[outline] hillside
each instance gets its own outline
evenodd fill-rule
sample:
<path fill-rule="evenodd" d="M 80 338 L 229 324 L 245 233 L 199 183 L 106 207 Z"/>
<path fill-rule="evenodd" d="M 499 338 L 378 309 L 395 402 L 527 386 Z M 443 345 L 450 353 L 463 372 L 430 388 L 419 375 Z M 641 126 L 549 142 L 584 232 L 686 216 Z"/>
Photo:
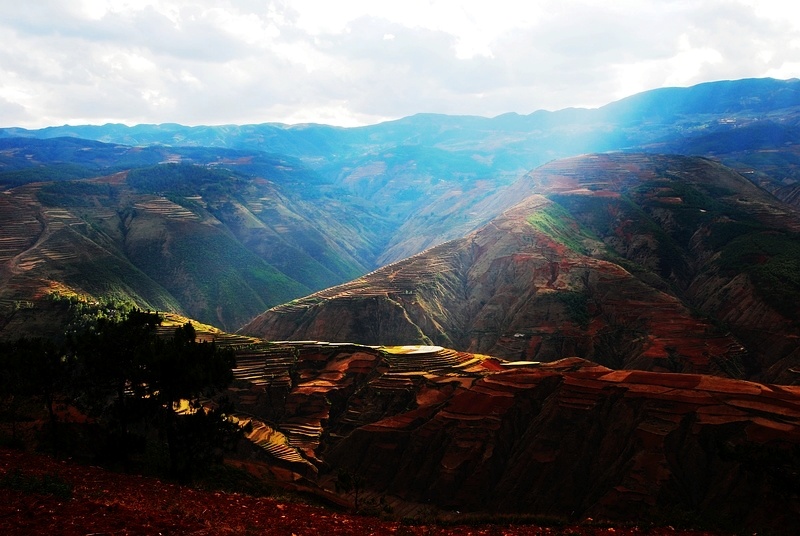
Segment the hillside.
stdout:
<path fill-rule="evenodd" d="M 177 312 L 232 330 L 270 306 L 359 275 L 374 261 L 374 243 L 381 227 L 379 216 L 370 222 L 349 220 L 341 216 L 354 206 L 311 194 L 304 199 L 286 193 L 293 181 L 309 183 L 301 168 L 293 170 L 286 161 L 261 162 L 258 166 L 248 161 L 261 174 L 254 176 L 236 174 L 226 169 L 187 163 L 141 167 L 91 179 L 25 183 L 0 194 L 0 329 L 10 322 L 15 311 L 51 292 L 56 292 L 132 302 L 144 308 Z M 82 157 L 94 160 L 119 149 L 87 143 L 79 144 Z M 5 156 L 22 155 L 31 148 L 18 142 L 15 149 L 7 148 Z M 40 167 L 53 178 L 52 160 L 49 167 Z M 111 161 L 120 164 L 119 155 L 111 155 Z"/>
<path fill-rule="evenodd" d="M 169 313 L 156 334 L 165 339 L 192 317 L 199 339 L 235 353 L 234 383 L 224 393 L 234 405 L 223 412 L 246 436 L 232 462 L 277 485 L 343 504 L 361 504 L 419 525 L 347 515 L 273 500 L 200 492 L 137 477 L 125 477 L 0 450 L 0 527 L 9 532 L 90 532 L 367 533 L 446 534 L 430 519 L 465 519 L 475 534 L 641 534 L 643 524 L 697 523 L 739 531 L 794 533 L 800 517 L 800 81 L 764 79 L 723 82 L 645 92 L 594 110 L 573 109 L 489 118 L 423 114 L 352 130 L 318 125 L 109 125 L 0 130 L 0 337 L 64 336 L 98 318 L 114 318 L 119 302 Z M 17 424 L 32 434 L 37 417 L 18 417 L 16 382 L 7 375 L 1 432 L 17 441 Z M 65 480 L 73 498 L 13 487 L 39 484 L 42 473 Z M 556 519 L 558 527 L 483 526 L 478 519 Z M 59 410 L 72 417 L 80 410 L 67 386 Z M 32 416 L 43 411 L 39 392 L 24 392 Z M 122 407 L 130 396 L 128 379 L 115 391 Z M 82 413 L 74 424 L 78 438 L 89 428 Z M 118 358 L 112 341 L 99 360 Z M 67 364 L 70 352 L 58 350 L 54 363 Z M 598 529 L 589 519 L 623 524 Z M 194 408 L 213 407 L 217 400 L 197 400 Z M 84 456 L 98 447 L 86 439 Z M 348 477 L 359 489 L 341 489 Z M 101 396 L 97 406 L 114 410 Z"/>
<path fill-rule="evenodd" d="M 220 126 L 136 125 L 61 126 L 32 131 L 12 128 L 0 129 L 0 136 L 48 139 L 67 136 L 97 140 L 116 145 L 146 147 L 148 151 L 179 153 L 195 158 L 210 151 L 232 153 L 222 160 L 229 162 L 255 152 L 282 155 L 282 159 L 297 159 L 324 181 L 350 194 L 348 198 L 335 197 L 346 204 L 358 200 L 350 213 L 365 221 L 367 230 L 373 225 L 372 210 L 386 218 L 389 225 L 381 229 L 369 269 L 402 259 L 434 245 L 462 237 L 511 206 L 497 201 L 502 190 L 527 172 L 550 161 L 579 154 L 623 150 L 715 156 L 759 174 L 764 151 L 778 151 L 788 157 L 770 158 L 758 182 L 776 182 L 776 188 L 792 186 L 793 151 L 800 141 L 797 125 L 800 121 L 800 80 L 752 79 L 709 83 L 687 88 L 667 88 L 638 94 L 596 109 L 567 109 L 553 112 L 539 111 L 524 116 L 511 113 L 492 118 L 422 114 L 360 128 L 338 128 L 322 125 L 224 125 Z M 742 151 L 754 158 L 742 158 Z"/>
<path fill-rule="evenodd" d="M 274 500 L 202 492 L 129 475 L 125 476 L 0 450 L 0 495 L 6 508 L 0 522 L 10 533 L 48 531 L 63 521 L 62 531 L 111 530 L 230 531 L 299 529 L 306 532 L 331 522 L 345 534 L 365 530 L 419 530 L 422 535 L 448 528 L 429 525 L 434 519 L 456 525 L 453 530 L 511 534 L 545 533 L 596 534 L 599 528 L 633 534 L 672 531 L 674 526 L 783 534 L 800 523 L 800 505 L 797 500 L 800 433 L 800 393 L 799 388 L 686 373 L 616 371 L 576 357 L 550 363 L 516 362 L 434 346 L 377 347 L 319 342 L 274 343 L 230 334 L 194 322 L 198 339 L 236 353 L 231 385 L 221 395 L 233 404 L 225 415 L 242 426 L 245 438 L 227 457 L 229 465 L 250 472 L 249 478 L 216 470 L 217 482 L 251 490 L 290 490 L 364 512 L 381 513 L 385 520 L 347 516 Z M 72 385 L 64 384 L 55 413 L 62 440 L 59 451 L 90 463 L 111 463 L 101 427 L 109 421 L 87 417 Z M 6 441 L 45 448 L 47 414 L 40 399 L 16 408 L 7 407 L 0 433 Z M 130 469 L 163 467 L 164 439 L 154 433 L 149 448 L 131 446 Z M 171 338 L 187 319 L 168 315 L 155 330 L 160 337 Z M 348 476 L 358 483 L 356 489 L 339 486 Z M 548 527 L 527 526 L 545 519 Z"/>
<path fill-rule="evenodd" d="M 547 516 L 554 518 L 676 523 L 681 520 L 717 527 L 780 532 L 800 521 L 797 499 L 797 446 L 800 442 L 800 393 L 796 387 L 769 385 L 695 374 L 612 370 L 575 357 L 548 364 L 507 362 L 488 356 L 459 352 L 436 346 L 375 347 L 310 342 L 253 345 L 239 351 L 231 394 L 238 410 L 255 426 L 248 438 L 263 450 L 252 459 L 267 461 L 290 483 L 331 491 L 342 471 L 362 477 L 361 504 L 389 504 L 396 515 L 413 518 L 435 509 L 480 515 Z"/>
<path fill-rule="evenodd" d="M 487 118 L 422 114 L 377 125 L 348 129 L 314 125 L 234 125 L 220 126 L 144 125 L 62 126 L 33 131 L 10 128 L 0 130 L 0 186 L 3 190 L 0 283 L 0 324 L 13 326 L 13 314 L 51 291 L 133 301 L 141 306 L 179 312 L 234 331 L 268 308 L 344 282 L 437 245 L 469 235 L 529 195 L 539 192 L 577 218 L 584 202 L 589 212 L 605 201 L 547 191 L 519 177 L 555 158 L 594 151 L 700 154 L 721 162 L 788 204 L 798 204 L 797 149 L 800 136 L 800 82 L 765 79 L 722 82 L 642 93 L 592 111 L 577 109 Z M 710 297 L 690 292 L 691 278 L 700 277 L 686 233 L 697 231 L 697 210 L 680 210 L 668 209 L 672 218 L 688 218 L 681 235 L 657 241 L 655 254 L 641 244 L 624 244 L 609 234 L 609 221 L 583 222 L 589 235 L 606 245 L 593 258 L 619 265 L 619 256 L 641 267 L 620 266 L 660 292 L 664 288 L 687 309 L 710 315 L 714 329 L 725 333 L 727 320 L 708 310 Z M 489 311 L 463 311 L 463 318 L 433 319 L 420 333 L 410 327 L 411 340 L 429 340 L 529 359 L 539 354 L 538 338 L 552 339 L 552 322 L 562 322 L 558 313 L 539 314 L 540 334 L 524 321 L 519 326 Z M 560 351 L 545 343 L 542 355 L 594 355 L 593 346 L 608 344 L 582 334 L 585 319 L 583 286 L 568 282 L 572 302 L 582 321 L 565 326 L 567 341 Z M 761 353 L 774 352 L 778 357 L 756 357 L 742 366 L 746 375 L 757 374 L 790 354 L 791 341 L 779 335 Z M 785 255 L 766 268 L 748 267 L 763 288 L 793 272 L 792 263 Z M 758 332 L 772 321 L 766 318 L 752 331 L 733 334 L 747 348 L 760 345 Z M 664 208 L 653 207 L 653 214 L 632 216 L 637 225 L 661 226 L 668 222 L 656 214 Z M 783 297 L 773 292 L 783 319 L 791 318 L 791 293 Z M 743 196 L 764 194 L 739 184 Z M 623 212 L 644 200 L 612 207 Z M 639 328 L 626 326 L 611 331 L 635 333 Z M 730 248 L 723 259 L 739 264 Z M 775 248 L 761 238 L 754 248 Z M 702 195 L 713 199 L 718 193 L 707 187 Z M 429 322 L 410 313 L 411 324 Z M 446 306 L 450 317 L 462 306 Z M 742 226 L 728 225 L 735 237 Z M 706 254 L 722 251 L 712 244 Z M 570 331 L 580 327 L 577 341 Z"/>
<path fill-rule="evenodd" d="M 800 227 L 798 213 L 755 187 L 740 175 L 716 163 L 698 158 L 616 154 L 584 156 L 553 162 L 527 175 L 503 194 L 524 200 L 475 232 L 341 285 L 269 310 L 245 326 L 241 332 L 275 340 L 319 340 L 376 344 L 434 344 L 511 359 L 548 361 L 576 355 L 615 368 L 693 372 L 794 381 L 787 369 L 795 364 L 799 283 L 793 266 Z"/>

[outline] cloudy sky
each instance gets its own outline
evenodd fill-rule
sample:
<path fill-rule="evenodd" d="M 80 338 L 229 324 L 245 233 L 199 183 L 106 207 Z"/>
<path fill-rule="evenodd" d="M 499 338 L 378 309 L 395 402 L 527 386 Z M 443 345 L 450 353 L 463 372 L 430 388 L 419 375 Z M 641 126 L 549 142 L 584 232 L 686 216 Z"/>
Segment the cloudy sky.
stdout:
<path fill-rule="evenodd" d="M 236 124 L 271 122 L 295 123 L 312 122 L 351 126 L 374 123 L 422 112 L 492 116 L 507 112 L 530 113 L 536 110 L 599 106 L 639 91 L 666 86 L 687 86 L 706 81 L 752 77 L 800 78 L 800 6 L 787 0 L 117 0 L 0 0 L 0 126 L 38 127 L 67 124 L 137 123 Z"/>

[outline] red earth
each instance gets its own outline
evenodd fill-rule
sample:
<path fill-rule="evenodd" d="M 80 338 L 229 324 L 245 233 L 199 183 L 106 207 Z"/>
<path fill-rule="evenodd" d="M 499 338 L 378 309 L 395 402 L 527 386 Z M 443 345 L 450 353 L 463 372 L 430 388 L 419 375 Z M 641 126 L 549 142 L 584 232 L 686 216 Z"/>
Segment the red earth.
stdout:
<path fill-rule="evenodd" d="M 681 535 L 706 536 L 722 534 L 704 531 L 675 529 L 671 527 L 615 527 L 586 524 L 546 527 L 530 525 L 422 525 L 349 514 L 298 503 L 241 494 L 200 490 L 147 477 L 117 474 L 100 468 L 19 451 L 0 449 L 0 535 L 116 535 L 272 535 L 301 536 L 402 534 L 407 535 L 605 535 L 622 536 L 645 535 Z M 47 476 L 72 486 L 71 498 L 62 498 L 57 495 L 20 490 L 20 486 L 9 485 L 9 474 L 31 482 Z"/>

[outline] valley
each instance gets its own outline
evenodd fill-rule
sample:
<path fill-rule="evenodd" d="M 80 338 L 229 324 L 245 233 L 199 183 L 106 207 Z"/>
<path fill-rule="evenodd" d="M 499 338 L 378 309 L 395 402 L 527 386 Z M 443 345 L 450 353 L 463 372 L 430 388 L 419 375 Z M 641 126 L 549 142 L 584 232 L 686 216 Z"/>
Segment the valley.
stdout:
<path fill-rule="evenodd" d="M 488 118 L 423 114 L 364 128 L 272 124 L 227 126 L 138 125 L 66 126 L 37 130 L 0 128 L 0 340 L 40 336 L 68 345 L 124 310 L 157 311 L 156 341 L 167 341 L 188 322 L 197 341 L 233 354 L 231 385 L 192 401 L 209 413 L 232 403 L 225 422 L 237 424 L 245 437 L 228 458 L 281 488 L 301 491 L 357 511 L 364 504 L 397 520 L 455 515 L 551 517 L 566 525 L 592 520 L 669 525 L 673 519 L 717 529 L 782 532 L 800 523 L 798 450 L 800 446 L 800 175 L 800 81 L 763 79 L 723 82 L 645 92 L 594 110 L 575 109 Z M 91 419 L 80 413 L 88 395 L 62 389 L 65 423 L 79 430 Z M 17 431 L 17 398 L 3 395 L 3 434 Z M 145 421 L 142 441 L 159 442 Z M 26 428 L 39 422 L 32 402 Z M 123 385 L 117 403 L 134 398 Z M 136 463 L 151 463 L 144 445 Z M 13 380 L 0 383 L 13 394 Z"/>
<path fill-rule="evenodd" d="M 576 355 L 615 368 L 693 372 L 745 378 L 762 374 L 771 382 L 795 363 L 791 341 L 796 339 L 796 301 L 788 297 L 785 308 L 766 305 L 772 284 L 757 278 L 743 282 L 741 273 L 784 263 L 765 251 L 756 261 L 734 250 L 737 241 L 781 240 L 785 251 L 793 250 L 800 221 L 796 210 L 769 197 L 741 176 L 713 162 L 696 158 L 616 154 L 576 157 L 541 166 L 512 187 L 525 199 L 473 233 L 380 269 L 354 281 L 269 310 L 243 328 L 242 332 L 269 339 L 321 340 L 379 345 L 432 343 L 513 360 L 551 361 Z M 792 279 L 784 279 L 782 293 L 794 296 L 797 288 Z M 737 271 L 729 270 L 728 256 L 737 256 Z"/>

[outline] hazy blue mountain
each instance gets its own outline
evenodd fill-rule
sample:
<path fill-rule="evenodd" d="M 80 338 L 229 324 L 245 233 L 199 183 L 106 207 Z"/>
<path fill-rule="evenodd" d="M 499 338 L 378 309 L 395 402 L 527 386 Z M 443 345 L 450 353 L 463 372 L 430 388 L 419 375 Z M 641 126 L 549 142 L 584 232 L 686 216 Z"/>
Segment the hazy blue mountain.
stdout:
<path fill-rule="evenodd" d="M 290 291 L 265 300 L 259 285 L 237 283 L 239 290 L 250 288 L 251 298 L 225 302 L 223 291 L 206 303 L 202 318 L 211 321 L 219 317 L 211 304 L 250 312 L 221 313 L 225 327 L 234 326 L 259 307 L 342 282 L 475 230 L 520 200 L 514 181 L 533 169 L 559 158 L 588 153 L 620 151 L 698 155 L 716 158 L 783 201 L 800 206 L 800 159 L 796 150 L 800 135 L 800 80 L 757 79 L 709 83 L 687 88 L 667 88 L 641 93 L 596 109 L 569 109 L 525 115 L 510 113 L 492 118 L 422 114 L 354 129 L 311 124 L 290 126 L 278 124 L 206 126 L 144 125 L 59 126 L 36 130 L 0 128 L 0 184 L 16 207 L 13 212 L 20 221 L 40 221 L 54 209 L 37 206 L 43 200 L 74 205 L 59 207 L 87 223 L 86 201 L 116 211 L 118 228 L 128 207 L 146 203 L 127 196 L 153 195 L 193 211 L 201 221 L 215 223 L 201 232 L 216 232 L 249 259 L 251 255 L 294 282 Z M 125 190 L 83 199 L 77 181 L 150 168 L 168 163 L 190 164 L 208 170 L 229 170 L 227 178 L 192 186 L 167 182 L 155 191 Z M 11 230 L 9 258 L 19 256 L 15 240 L 28 247 L 37 244 L 36 235 L 25 236 L 22 228 Z M 124 260 L 140 267 L 152 245 L 137 242 L 137 249 L 121 250 Z M 179 300 L 178 282 L 172 287 L 145 271 L 146 275 L 169 294 L 169 303 L 190 303 L 188 296 Z M 39 184 L 66 181 L 79 195 L 52 194 L 54 187 Z M 168 216 L 162 223 L 179 237 Z M 240 258 L 231 249 L 224 249 L 231 258 Z"/>
<path fill-rule="evenodd" d="M 677 153 L 689 155 L 717 155 L 736 168 L 736 162 L 724 157 L 730 151 L 793 143 L 800 114 L 800 84 L 799 80 L 750 79 L 702 84 L 687 88 L 665 88 L 641 93 L 596 109 L 567 109 L 553 112 L 538 111 L 528 115 L 509 113 L 492 118 L 422 114 L 360 128 L 341 128 L 315 124 L 299 125 L 265 124 L 252 125 L 184 126 L 173 124 L 128 126 L 116 124 L 97 126 L 65 126 L 34 130 L 8 128 L 0 130 L 0 136 L 48 137 L 75 136 L 117 144 L 186 151 L 190 147 L 255 151 L 297 158 L 307 169 L 317 172 L 322 180 L 335 184 L 382 211 L 397 231 L 386 237 L 379 263 L 393 261 L 476 228 L 498 213 L 477 213 L 476 204 L 493 205 L 485 197 L 515 181 L 519 176 L 553 159 L 587 153 L 623 150 Z M 457 194 L 460 200 L 460 216 L 453 227 L 449 223 L 430 225 L 430 216 Z M 754 127 L 766 121 L 772 126 Z M 427 221 L 421 228 L 413 222 Z"/>
<path fill-rule="evenodd" d="M 303 158 L 310 161 L 335 162 L 402 145 L 419 145 L 436 147 L 455 152 L 476 150 L 498 154 L 525 146 L 536 154 L 527 156 L 525 160 L 565 156 L 569 153 L 619 149 L 653 140 L 664 130 L 678 136 L 690 125 L 712 129 L 717 122 L 712 116 L 757 116 L 778 110 L 800 107 L 800 80 L 747 79 L 707 83 L 687 88 L 665 88 L 644 92 L 595 109 L 567 109 L 553 112 L 538 111 L 528 115 L 505 114 L 492 118 L 420 114 L 393 121 L 357 128 L 341 128 L 315 124 L 297 125 L 272 124 L 204 126 L 185 126 L 173 124 L 125 126 L 118 123 L 96 126 L 63 126 L 32 130 L 13 128 L 0 129 L 0 136 L 19 136 L 41 138 L 70 136 L 128 145 L 154 145 L 216 147 L 265 151 Z M 627 128 L 643 126 L 644 140 L 632 135 Z"/>

